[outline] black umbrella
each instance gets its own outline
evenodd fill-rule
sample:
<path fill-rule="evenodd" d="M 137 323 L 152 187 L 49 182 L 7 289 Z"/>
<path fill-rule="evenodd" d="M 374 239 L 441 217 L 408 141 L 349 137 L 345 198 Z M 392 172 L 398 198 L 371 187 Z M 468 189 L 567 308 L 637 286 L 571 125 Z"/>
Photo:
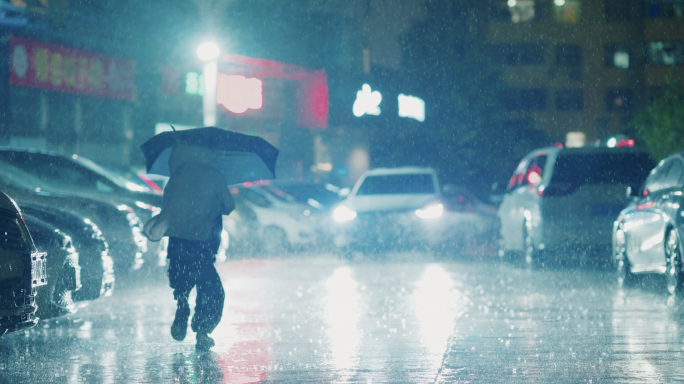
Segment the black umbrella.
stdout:
<path fill-rule="evenodd" d="M 279 150 L 260 137 L 246 135 L 213 127 L 205 127 L 180 131 L 164 132 L 153 137 L 143 144 L 141 148 L 145 158 L 148 173 L 170 177 L 169 160 L 173 146 L 179 144 L 205 147 L 214 151 L 217 162 L 217 166 L 224 176 L 228 185 L 249 181 L 275 178 L 275 167 Z"/>

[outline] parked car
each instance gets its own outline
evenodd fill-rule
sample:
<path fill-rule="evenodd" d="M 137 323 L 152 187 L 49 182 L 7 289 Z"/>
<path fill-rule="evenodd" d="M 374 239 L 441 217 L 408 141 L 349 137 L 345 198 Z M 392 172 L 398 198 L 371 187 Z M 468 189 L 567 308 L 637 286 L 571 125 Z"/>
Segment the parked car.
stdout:
<path fill-rule="evenodd" d="M 32 236 L 34 243 L 39 250 L 46 252 L 48 256 L 46 265 L 48 280 L 46 285 L 38 288 L 36 300 L 38 308 L 37 315 L 43 319 L 61 316 L 72 313 L 76 310 L 71 294 L 80 288 L 80 275 L 79 256 L 72 243 L 71 238 L 57 228 L 30 215 L 24 213 L 23 216 Z"/>
<path fill-rule="evenodd" d="M 110 201 L 116 204 L 124 204 L 133 208 L 142 220 L 148 220 L 157 209 L 161 207 L 162 197 L 146 187 L 141 186 L 122 177 L 104 168 L 85 158 L 75 155 L 68 157 L 45 151 L 0 147 L 0 163 L 8 164 L 38 179 L 52 191 L 69 194 L 90 195 L 96 196 L 102 200 Z"/>
<path fill-rule="evenodd" d="M 122 274 L 133 268 L 139 268 L 143 262 L 143 255 L 147 250 L 147 240 L 142 234 L 142 224 L 132 207 L 122 204 L 116 205 L 106 200 L 102 200 L 95 196 L 68 195 L 50 190 L 50 186 L 43 183 L 38 179 L 24 173 L 11 165 L 3 164 L 0 170 L 0 188 L 12 194 L 21 206 L 29 204 L 47 207 L 58 207 L 73 213 L 96 224 L 103 233 L 109 247 L 109 254 L 113 258 L 115 271 Z"/>
<path fill-rule="evenodd" d="M 613 226 L 613 254 L 619 277 L 619 282 L 628 284 L 635 281 L 636 274 L 661 274 L 665 276 L 669 293 L 680 299 L 684 296 L 684 277 L 682 267 L 684 224 L 684 152 L 678 152 L 660 162 L 651 172 L 641 188 L 630 187 L 628 193 L 632 202 L 619 215 Z"/>
<path fill-rule="evenodd" d="M 109 296 L 113 291 L 115 279 L 112 259 L 109 255 L 109 247 L 100 230 L 90 219 L 82 217 L 72 212 L 55 207 L 27 203 L 21 206 L 22 212 L 57 227 L 71 238 L 73 244 L 79 254 L 79 258 L 81 289 L 73 293 L 72 297 L 74 301 L 83 301 L 96 299 L 102 296 Z"/>
<path fill-rule="evenodd" d="M 35 315 L 37 308 L 35 301 L 36 288 L 47 284 L 46 261 L 46 254 L 37 250 L 19 209 L 12 199 L 0 191 L 0 336 L 10 332 L 30 328 L 36 325 L 38 319 Z"/>
<path fill-rule="evenodd" d="M 275 254 L 288 251 L 290 249 L 316 245 L 319 239 L 319 228 L 316 224 L 317 210 L 311 206 L 298 203 L 290 196 L 279 190 L 272 189 L 268 190 L 261 187 L 240 185 L 231 188 L 237 207 L 234 214 L 228 217 L 237 216 L 241 218 L 243 227 L 253 227 L 254 231 L 251 236 L 245 237 L 239 233 L 231 234 L 231 238 L 234 242 L 238 242 L 242 239 L 249 242 L 258 249 L 269 254 Z M 238 225 L 227 224 L 228 229 L 240 227 Z M 250 223 L 246 223 L 249 219 Z"/>
<path fill-rule="evenodd" d="M 567 250 L 566 256 L 575 255 L 580 251 L 595 255 L 608 255 L 611 244 L 609 235 L 614 219 L 628 202 L 624 192 L 626 187 L 637 188 L 644 180 L 654 164 L 647 153 L 631 148 L 562 148 L 552 147 L 533 151 L 521 161 L 510 180 L 506 194 L 498 210 L 500 225 L 500 255 L 522 254 L 527 263 L 545 262 L 545 252 Z M 604 258 L 596 261 L 608 261 Z"/>
<path fill-rule="evenodd" d="M 373 253 L 419 247 L 430 247 L 441 244 L 443 223 L 444 206 L 437 176 L 432 168 L 403 167 L 401 168 L 381 168 L 368 171 L 361 176 L 345 201 L 338 204 L 333 210 L 334 228 L 334 243 L 344 256 L 349 257 L 356 251 L 372 251 Z"/>

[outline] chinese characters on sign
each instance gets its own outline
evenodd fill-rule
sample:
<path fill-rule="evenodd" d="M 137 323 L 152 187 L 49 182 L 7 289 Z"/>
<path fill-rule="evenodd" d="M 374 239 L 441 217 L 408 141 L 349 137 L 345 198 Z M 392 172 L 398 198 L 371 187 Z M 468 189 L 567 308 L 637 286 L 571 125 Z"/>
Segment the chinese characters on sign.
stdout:
<path fill-rule="evenodd" d="M 44 43 L 19 37 L 11 37 L 10 42 L 10 85 L 44 89 L 69 93 L 131 101 L 135 101 L 136 97 L 135 72 L 135 61 L 121 59 L 87 52 L 58 45 Z"/>
<path fill-rule="evenodd" d="M 218 74 L 217 85 L 217 104 L 221 105 L 229 111 L 240 115 L 249 109 L 258 110 L 262 108 L 263 104 L 263 82 L 256 78 L 247 78 L 241 75 Z"/>
<path fill-rule="evenodd" d="M 373 115 L 377 116 L 381 114 L 380 104 L 382 100 L 382 95 L 377 91 L 372 91 L 370 86 L 367 84 L 363 84 L 362 89 L 357 92 L 357 96 L 353 106 L 353 112 L 354 116 L 359 117 L 366 115 Z"/>
<path fill-rule="evenodd" d="M 402 94 L 398 94 L 398 113 L 400 117 L 405 117 L 412 118 L 418 121 L 423 122 L 425 119 L 425 104 L 423 100 L 417 97 Z"/>

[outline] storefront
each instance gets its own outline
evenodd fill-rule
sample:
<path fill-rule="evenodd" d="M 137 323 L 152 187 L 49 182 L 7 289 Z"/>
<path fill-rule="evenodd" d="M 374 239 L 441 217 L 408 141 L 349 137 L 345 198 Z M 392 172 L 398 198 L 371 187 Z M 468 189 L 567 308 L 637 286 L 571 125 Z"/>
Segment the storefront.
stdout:
<path fill-rule="evenodd" d="M 3 98 L 3 120 L 0 126 L 2 144 L 6 145 L 56 151 L 66 155 L 75 153 L 99 162 L 120 165 L 129 165 L 133 147 L 132 142 L 135 132 L 133 110 L 137 97 L 135 77 L 137 65 L 134 61 L 17 36 L 9 36 L 0 56 L 9 65 L 3 69 L 5 79 L 1 87 Z"/>

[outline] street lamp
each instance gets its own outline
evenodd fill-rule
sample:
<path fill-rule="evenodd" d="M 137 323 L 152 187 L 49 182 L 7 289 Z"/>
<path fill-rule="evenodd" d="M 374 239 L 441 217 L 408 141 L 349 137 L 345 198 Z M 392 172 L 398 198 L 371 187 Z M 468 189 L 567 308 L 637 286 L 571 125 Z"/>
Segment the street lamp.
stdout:
<path fill-rule="evenodd" d="M 203 97 L 203 120 L 204 126 L 212 126 L 216 125 L 217 119 L 216 89 L 217 75 L 217 62 L 220 52 L 218 45 L 212 42 L 205 42 L 198 47 L 197 54 L 200 59 L 205 62 L 203 69 L 203 74 L 205 91 Z"/>

